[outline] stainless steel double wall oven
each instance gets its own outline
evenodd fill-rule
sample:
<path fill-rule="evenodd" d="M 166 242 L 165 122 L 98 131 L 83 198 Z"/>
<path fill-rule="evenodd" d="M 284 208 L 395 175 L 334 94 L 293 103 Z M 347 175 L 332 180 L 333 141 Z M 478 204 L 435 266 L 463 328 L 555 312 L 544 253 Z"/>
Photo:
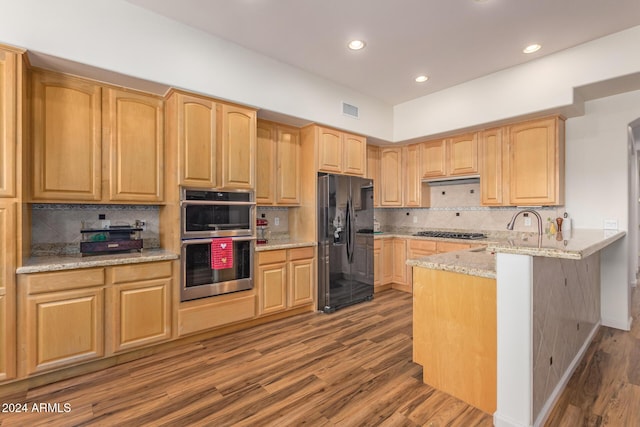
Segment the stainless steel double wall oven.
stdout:
<path fill-rule="evenodd" d="M 256 205 L 253 191 L 221 191 L 181 188 L 181 265 L 182 269 L 181 286 L 181 301 L 190 300 L 244 290 L 253 289 L 253 257 L 255 241 L 255 213 Z M 214 268 L 214 254 L 216 239 L 225 239 L 223 246 L 228 242 L 232 245 L 230 252 L 232 263 L 228 268 Z"/>

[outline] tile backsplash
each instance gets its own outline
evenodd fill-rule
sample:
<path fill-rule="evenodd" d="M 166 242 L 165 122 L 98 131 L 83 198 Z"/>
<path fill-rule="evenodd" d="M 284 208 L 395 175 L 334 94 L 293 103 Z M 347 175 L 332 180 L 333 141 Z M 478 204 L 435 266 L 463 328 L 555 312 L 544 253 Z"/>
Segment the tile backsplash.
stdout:
<path fill-rule="evenodd" d="M 144 248 L 159 248 L 159 207 L 142 205 L 89 205 L 67 204 L 32 204 L 32 256 L 63 255 L 71 255 L 78 254 L 81 238 L 80 231 L 84 220 L 86 226 L 90 228 L 99 228 L 101 222 L 98 218 L 99 214 L 104 214 L 106 220 L 110 221 L 111 225 L 133 225 L 136 220 L 144 220 L 146 224 L 142 236 L 144 243 Z"/>
<path fill-rule="evenodd" d="M 281 239 L 289 237 L 289 226 L 288 222 L 289 212 L 289 207 L 269 207 L 259 206 L 257 209 L 256 217 L 267 219 L 269 223 L 269 229 L 271 233 L 271 239 L 274 240 Z"/>

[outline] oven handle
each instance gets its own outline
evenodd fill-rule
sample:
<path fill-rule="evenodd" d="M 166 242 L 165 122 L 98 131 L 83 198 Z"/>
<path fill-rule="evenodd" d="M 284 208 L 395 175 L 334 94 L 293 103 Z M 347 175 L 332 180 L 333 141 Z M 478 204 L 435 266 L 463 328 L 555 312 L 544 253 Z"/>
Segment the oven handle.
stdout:
<path fill-rule="evenodd" d="M 201 238 L 183 239 L 181 245 L 182 247 L 193 244 L 197 244 L 210 243 L 217 239 L 222 238 L 229 238 L 227 237 L 209 237 L 205 238 Z M 234 241 L 248 241 L 257 240 L 257 238 L 252 236 L 239 236 L 237 237 L 229 237 Z"/>
<path fill-rule="evenodd" d="M 200 205 L 198 206 L 207 205 L 220 205 L 241 206 L 255 206 L 257 202 L 245 202 L 215 201 L 210 201 L 184 200 L 180 202 L 180 206 L 189 205 Z"/>

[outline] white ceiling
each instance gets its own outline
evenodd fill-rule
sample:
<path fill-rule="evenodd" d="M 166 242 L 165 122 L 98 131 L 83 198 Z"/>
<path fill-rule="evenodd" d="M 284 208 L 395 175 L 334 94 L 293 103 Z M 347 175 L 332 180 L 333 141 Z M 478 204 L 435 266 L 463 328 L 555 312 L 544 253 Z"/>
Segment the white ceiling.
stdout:
<path fill-rule="evenodd" d="M 438 91 L 472 79 L 584 43 L 640 24 L 640 0 L 305 0 L 127 0 L 130 2 L 288 64 L 300 68 L 394 105 Z M 350 52 L 345 45 L 353 38 L 365 39 L 367 46 L 363 51 Z M 543 49 L 531 55 L 522 54 L 522 48 L 531 43 L 540 43 Z M 426 83 L 418 84 L 413 79 L 422 73 L 430 77 Z"/>

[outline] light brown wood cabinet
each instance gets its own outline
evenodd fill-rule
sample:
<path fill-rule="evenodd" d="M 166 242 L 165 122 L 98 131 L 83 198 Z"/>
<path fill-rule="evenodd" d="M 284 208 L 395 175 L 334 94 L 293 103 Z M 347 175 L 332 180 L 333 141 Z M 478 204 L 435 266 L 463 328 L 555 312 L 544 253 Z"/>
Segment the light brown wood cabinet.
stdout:
<path fill-rule="evenodd" d="M 411 288 L 407 283 L 407 268 L 406 263 L 407 257 L 407 239 L 401 238 L 395 238 L 392 240 L 393 254 L 393 274 L 392 276 L 393 288 L 407 292 L 411 292 Z"/>
<path fill-rule="evenodd" d="M 471 133 L 442 140 L 430 141 L 421 143 L 421 153 L 422 175 L 425 178 L 437 178 L 473 175 L 478 173 L 478 142 L 476 133 Z"/>
<path fill-rule="evenodd" d="M 489 206 L 499 206 L 504 204 L 504 200 L 503 196 L 505 188 L 504 183 L 504 176 L 503 159 L 506 147 L 504 141 L 504 128 L 494 128 L 482 132 L 481 135 L 479 154 L 480 188 L 481 204 Z"/>
<path fill-rule="evenodd" d="M 172 142 L 169 147 L 177 147 L 177 153 L 173 152 L 178 158 L 178 184 L 185 187 L 202 188 L 215 188 L 217 184 L 217 115 L 217 105 L 214 100 L 177 91 L 173 91 L 167 100 L 167 140 Z"/>
<path fill-rule="evenodd" d="M 221 128 L 222 136 L 221 140 L 222 176 L 222 187 L 228 189 L 253 189 L 254 185 L 256 125 L 256 115 L 255 110 L 232 105 L 222 104 L 221 109 Z"/>
<path fill-rule="evenodd" d="M 0 381 L 14 378 L 16 373 L 16 328 L 15 305 L 15 288 L 16 246 L 16 205 L 14 201 L 0 199 Z"/>
<path fill-rule="evenodd" d="M 37 201 L 61 201 L 111 203 L 158 203 L 163 201 L 164 145 L 163 118 L 163 103 L 160 98 L 152 95 L 101 86 L 94 82 L 48 71 L 36 70 L 32 74 L 32 115 L 33 167 L 32 200 Z"/>
<path fill-rule="evenodd" d="M 437 253 L 437 244 L 438 242 L 430 240 L 412 239 L 408 239 L 407 246 L 407 259 L 413 259 L 422 257 L 432 255 Z M 413 283 L 413 276 L 412 271 L 413 267 L 407 265 L 407 283 L 412 289 Z"/>
<path fill-rule="evenodd" d="M 18 107 L 19 100 L 22 94 L 19 89 L 19 81 L 21 60 L 17 53 L 4 49 L 0 45 L 0 197 L 16 197 L 16 154 L 18 131 L 18 118 L 19 114 Z"/>
<path fill-rule="evenodd" d="M 142 347 L 171 339 L 171 329 L 172 261 L 157 262 L 98 268 L 93 268 L 18 275 L 18 331 L 18 372 L 21 377 L 65 367 L 92 360 L 96 360 L 112 354 Z"/>
<path fill-rule="evenodd" d="M 321 172 L 338 173 L 359 176 L 365 176 L 366 170 L 366 138 L 364 137 L 314 125 L 310 128 L 314 129 L 317 149 L 317 170 Z"/>
<path fill-rule="evenodd" d="M 313 247 L 301 248 L 257 252 L 258 263 L 256 278 L 258 292 L 258 315 L 266 315 L 279 312 L 313 303 L 316 279 L 315 274 L 315 253 Z"/>
<path fill-rule="evenodd" d="M 552 117 L 513 125 L 508 127 L 508 164 L 509 204 L 518 206 L 533 205 L 562 205 L 564 201 L 564 134 L 564 120 L 558 117 Z"/>
<path fill-rule="evenodd" d="M 107 88 L 103 90 L 103 138 L 104 156 L 107 164 L 109 187 L 108 195 L 102 198 L 109 201 L 150 203 L 163 201 L 164 146 L 163 101 L 157 97 L 118 89 Z"/>
<path fill-rule="evenodd" d="M 404 206 L 411 207 L 428 207 L 430 199 L 429 190 L 427 186 L 423 186 L 421 181 L 420 164 L 420 160 L 421 148 L 420 144 L 414 144 L 403 147 L 402 155 L 404 162 L 404 178 L 403 182 L 404 192 Z"/>
<path fill-rule="evenodd" d="M 31 76 L 33 165 L 32 199 L 38 201 L 72 201 L 99 202 L 102 197 L 101 187 L 102 175 L 102 134 L 101 87 L 89 81 L 57 73 L 34 70 Z"/>
<path fill-rule="evenodd" d="M 105 329 L 104 324 L 104 309 L 105 287 L 104 269 L 96 268 L 59 272 L 19 275 L 18 318 L 18 349 L 19 353 L 18 366 L 20 375 L 25 376 L 100 358 L 105 355 L 104 346 Z"/>
<path fill-rule="evenodd" d="M 381 240 L 382 244 L 381 248 L 382 268 L 382 283 L 383 289 L 389 288 L 393 281 L 394 259 L 393 253 L 394 255 L 393 238 L 383 238 Z"/>
<path fill-rule="evenodd" d="M 380 177 L 380 147 L 372 145 L 367 145 L 367 172 L 366 177 L 373 180 L 374 184 L 373 196 L 374 200 L 374 207 L 380 207 L 380 186 L 382 185 Z"/>
<path fill-rule="evenodd" d="M 157 342 L 169 340 L 171 336 L 171 299 L 172 265 L 171 261 L 117 266 L 107 269 L 107 282 L 112 285 L 107 294 L 107 312 L 108 332 L 107 337 L 110 341 L 109 351 L 113 353 L 146 346 Z"/>
<path fill-rule="evenodd" d="M 380 291 L 383 284 L 383 264 L 382 253 L 383 239 L 374 239 L 373 246 L 373 255 L 374 289 L 374 293 Z"/>
<path fill-rule="evenodd" d="M 403 194 L 402 179 L 403 175 L 402 164 L 402 147 L 383 147 L 380 152 L 380 205 L 385 206 L 398 207 L 403 205 Z"/>
<path fill-rule="evenodd" d="M 296 206 L 300 204 L 300 177 L 301 159 L 300 134 L 298 129 L 280 124 L 259 120 L 257 126 L 256 201 L 260 205 L 273 205 Z"/>

